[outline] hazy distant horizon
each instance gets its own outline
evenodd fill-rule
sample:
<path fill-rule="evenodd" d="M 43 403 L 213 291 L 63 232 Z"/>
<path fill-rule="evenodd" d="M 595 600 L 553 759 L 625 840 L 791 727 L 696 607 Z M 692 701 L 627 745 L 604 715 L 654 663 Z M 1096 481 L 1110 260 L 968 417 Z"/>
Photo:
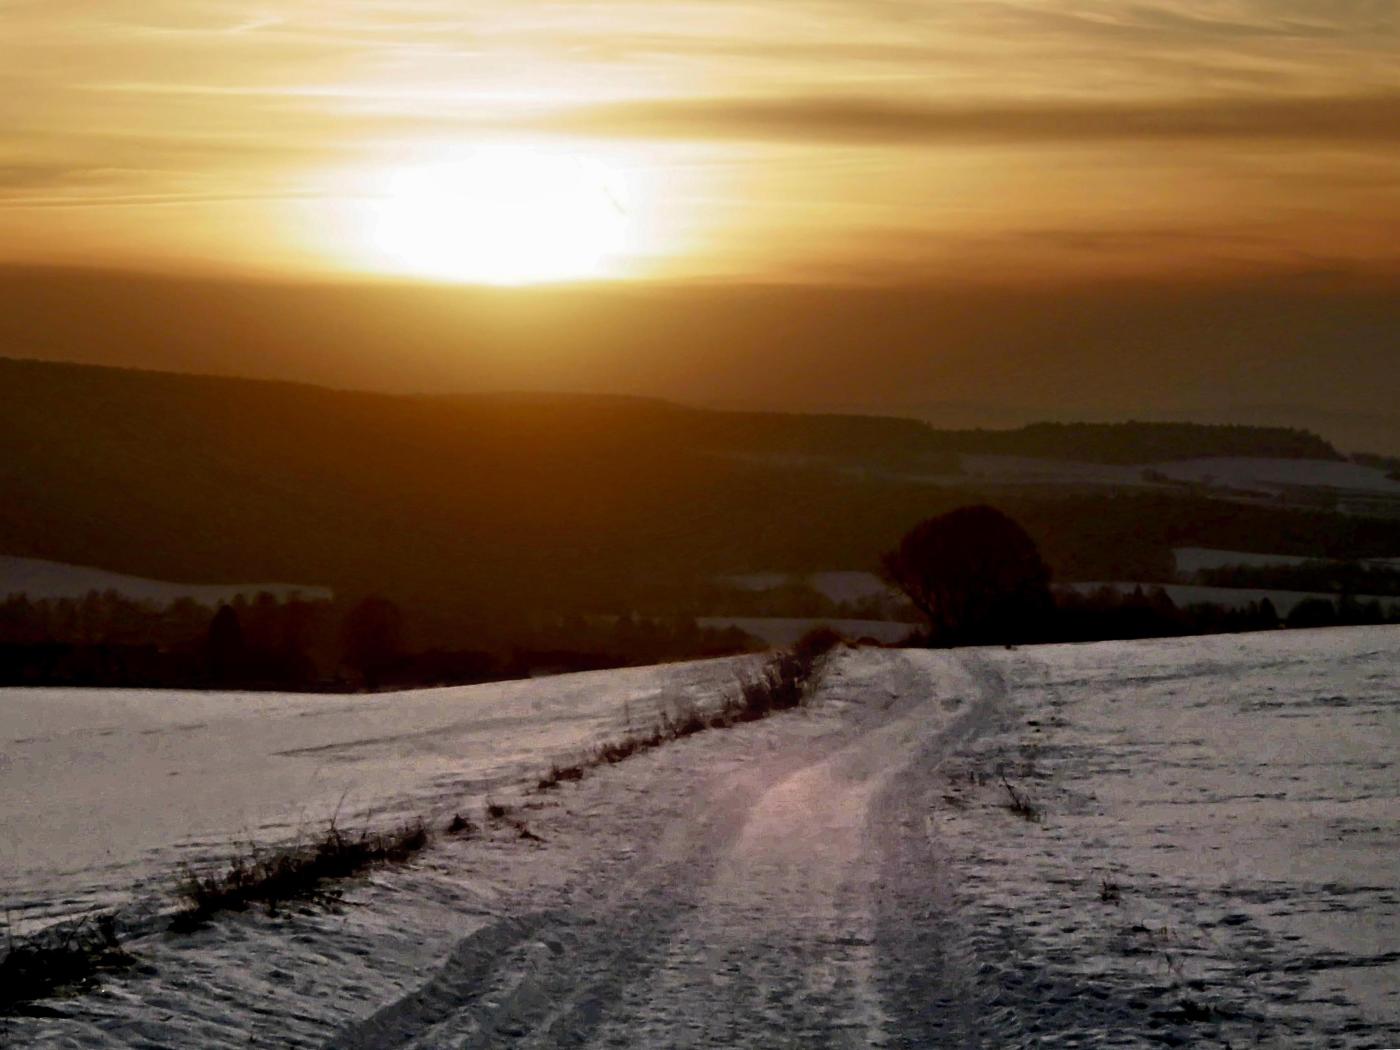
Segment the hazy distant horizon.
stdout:
<path fill-rule="evenodd" d="M 1400 387 L 1400 283 L 1322 275 L 1302 279 L 1201 283 L 1126 281 L 1028 289 L 974 282 L 917 286 L 697 283 L 571 285 L 508 289 L 390 281 L 274 281 L 89 269 L 0 267 L 0 356 L 289 381 L 388 393 L 556 392 L 645 396 L 710 408 L 870 414 L 918 418 L 943 427 L 1009 427 L 1037 421 L 1119 421 L 1128 419 L 1293 426 L 1315 430 L 1345 450 L 1400 454 L 1400 419 L 1391 392 Z"/>

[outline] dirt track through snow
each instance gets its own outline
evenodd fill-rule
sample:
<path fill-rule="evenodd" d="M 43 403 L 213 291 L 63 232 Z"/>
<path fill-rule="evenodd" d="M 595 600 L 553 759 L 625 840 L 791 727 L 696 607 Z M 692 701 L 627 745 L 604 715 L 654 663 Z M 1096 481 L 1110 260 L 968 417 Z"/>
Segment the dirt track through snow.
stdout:
<path fill-rule="evenodd" d="M 688 819 L 670 826 L 630 866 L 583 882 L 556 909 L 489 925 L 460 942 L 449 962 L 425 984 L 329 1043 L 332 1047 L 470 1047 L 637 1046 L 876 1046 L 894 1022 L 882 1000 L 880 971 L 884 940 L 907 941 L 882 912 L 884 898 L 917 899 L 926 913 L 941 897 L 922 826 L 900 803 L 915 777 L 928 779 L 960 740 L 988 725 L 1004 694 L 996 674 L 967 660 L 968 673 L 931 678 L 899 654 L 891 655 L 830 687 L 827 700 L 837 703 L 880 689 L 884 703 L 863 703 L 844 730 L 790 747 L 736 776 L 716 776 L 693 801 Z M 925 844 L 908 850 L 908 835 Z"/>

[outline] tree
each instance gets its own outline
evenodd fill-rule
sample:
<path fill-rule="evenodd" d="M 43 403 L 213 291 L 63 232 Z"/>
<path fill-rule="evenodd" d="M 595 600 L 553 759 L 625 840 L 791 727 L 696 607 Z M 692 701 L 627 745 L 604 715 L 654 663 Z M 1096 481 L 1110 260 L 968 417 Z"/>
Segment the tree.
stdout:
<path fill-rule="evenodd" d="M 1273 602 L 1269 597 L 1265 596 L 1259 604 L 1257 618 L 1259 624 L 1267 629 L 1274 629 L 1278 627 L 1281 619 Z"/>
<path fill-rule="evenodd" d="M 1050 573 L 1032 540 L 1020 525 L 996 509 L 986 506 L 969 506 L 921 522 L 904 536 L 897 548 L 885 554 L 881 562 L 885 579 L 901 589 L 930 623 L 930 640 L 942 643 L 1010 641 L 1032 637 L 1054 607 L 1049 587 Z"/>
<path fill-rule="evenodd" d="M 1339 606 L 1329 599 L 1318 597 L 1310 597 L 1298 602 L 1290 611 L 1286 619 L 1286 625 L 1291 628 L 1304 628 L 1329 627 L 1337 625 L 1339 621 Z"/>
<path fill-rule="evenodd" d="M 361 674 L 367 687 L 374 689 L 378 687 L 384 674 L 397 663 L 401 654 L 402 623 L 400 611 L 394 603 L 382 597 L 370 596 L 358 603 L 347 615 L 343 629 L 343 637 L 345 662 Z"/>
<path fill-rule="evenodd" d="M 246 654 L 240 621 L 237 612 L 230 606 L 226 604 L 220 606 L 210 622 L 206 646 L 206 660 L 209 677 L 214 684 L 233 684 L 244 676 Z"/>

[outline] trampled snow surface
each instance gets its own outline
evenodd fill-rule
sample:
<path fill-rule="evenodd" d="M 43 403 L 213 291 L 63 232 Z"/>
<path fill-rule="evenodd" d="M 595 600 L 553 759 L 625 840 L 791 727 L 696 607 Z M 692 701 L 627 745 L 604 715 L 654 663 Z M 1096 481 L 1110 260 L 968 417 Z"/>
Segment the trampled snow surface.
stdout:
<path fill-rule="evenodd" d="M 128 912 L 140 966 L 85 995 L 49 1003 L 55 1016 L 0 1021 L 16 1046 L 641 1047 L 1400 1046 L 1400 700 L 1400 630 L 1362 629 L 1031 649 L 838 653 L 811 707 L 733 730 L 703 733 L 541 795 L 527 788 L 552 755 L 569 753 L 649 717 L 641 708 L 716 701 L 738 668 L 726 661 L 370 698 L 0 693 L 7 903 L 87 899 L 102 884 L 149 902 Z M 544 841 L 528 841 L 503 822 L 469 838 L 445 836 L 415 863 L 351 882 L 338 909 L 232 915 L 195 934 L 169 935 L 149 915 L 177 861 L 208 856 L 221 827 L 242 821 L 246 837 L 275 838 L 349 790 L 363 803 L 446 814 L 493 791 Z M 155 828 L 105 870 L 74 812 L 89 804 Z M 171 763 L 193 746 L 188 775 L 213 782 L 188 808 L 162 816 L 161 806 L 186 793 L 141 787 L 155 754 Z M 14 812 L 56 793 L 45 832 Z M 1037 822 L 1009 812 L 1003 777 L 1041 813 Z M 184 836 L 179 823 L 218 797 L 227 809 Z M 221 718 L 237 729 L 227 757 L 217 755 Z M 312 803 L 282 797 L 310 784 Z M 36 782 L 17 796 L 18 766 Z"/>

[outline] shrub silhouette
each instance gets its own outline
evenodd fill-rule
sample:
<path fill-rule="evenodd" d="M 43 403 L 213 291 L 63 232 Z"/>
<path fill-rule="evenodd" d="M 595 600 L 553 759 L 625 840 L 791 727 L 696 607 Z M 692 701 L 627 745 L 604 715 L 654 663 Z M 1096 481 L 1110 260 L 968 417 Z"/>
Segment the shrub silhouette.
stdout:
<path fill-rule="evenodd" d="M 1337 626 L 1341 621 L 1338 605 L 1329 599 L 1318 597 L 1311 597 L 1298 602 L 1289 613 L 1286 619 L 1287 626 L 1291 628 L 1309 628 Z"/>
<path fill-rule="evenodd" d="M 378 688 L 385 676 L 400 660 L 402 653 L 402 616 L 397 606 L 387 599 L 377 596 L 370 596 L 358 603 L 347 615 L 343 630 L 345 662 L 361 674 L 367 687 L 371 689 Z"/>
<path fill-rule="evenodd" d="M 206 659 L 209 676 L 212 683 L 218 685 L 227 685 L 236 683 L 245 673 L 246 650 L 240 621 L 235 609 L 226 604 L 220 606 L 210 623 L 206 645 Z"/>
<path fill-rule="evenodd" d="M 1054 605 L 1049 587 L 1050 573 L 1032 540 L 1020 525 L 996 509 L 986 506 L 970 506 L 925 520 L 908 532 L 895 549 L 885 554 L 881 563 L 886 580 L 902 589 L 914 606 L 930 621 L 929 641 L 941 644 L 1026 640 L 1041 630 Z"/>

